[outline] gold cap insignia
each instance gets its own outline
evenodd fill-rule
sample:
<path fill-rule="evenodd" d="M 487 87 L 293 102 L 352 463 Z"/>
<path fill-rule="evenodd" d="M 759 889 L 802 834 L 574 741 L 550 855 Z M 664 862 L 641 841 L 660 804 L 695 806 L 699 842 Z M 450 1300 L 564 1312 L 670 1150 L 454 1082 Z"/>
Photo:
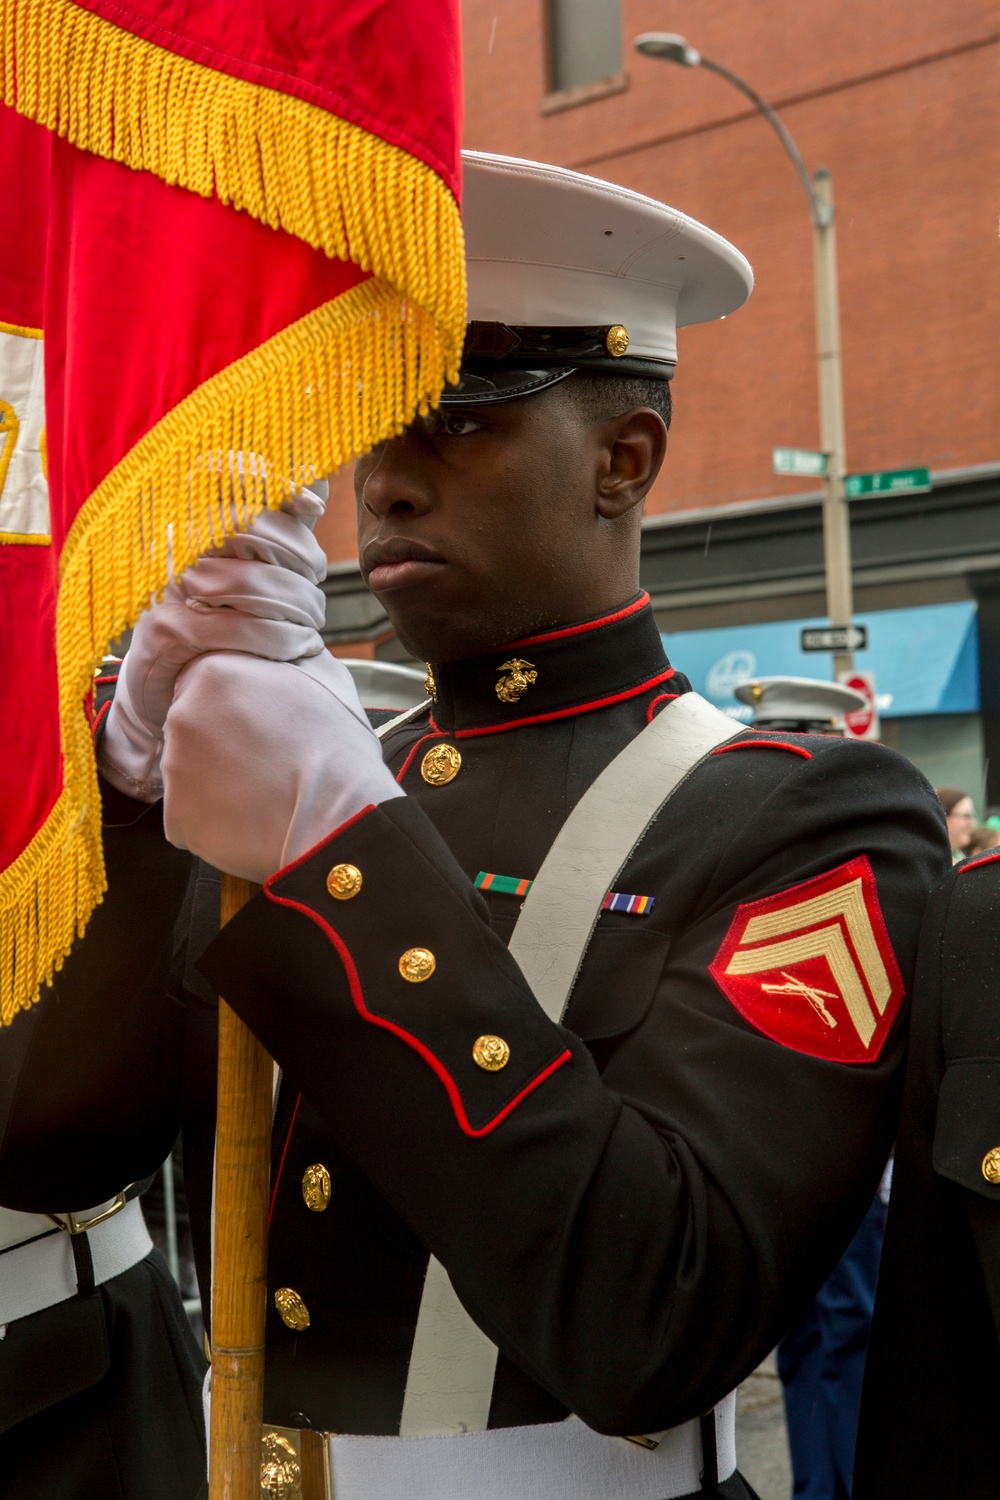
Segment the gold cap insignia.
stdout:
<path fill-rule="evenodd" d="M 496 696 L 504 703 L 516 703 L 522 698 L 528 687 L 537 681 L 537 673 L 530 662 L 515 658 L 502 664 L 497 671 L 510 674 L 498 680 L 495 686 Z"/>
<path fill-rule="evenodd" d="M 605 345 L 608 353 L 613 357 L 617 358 L 623 356 L 629 347 L 630 337 L 627 329 L 622 325 L 613 325 L 607 332 L 605 338 Z"/>
<path fill-rule="evenodd" d="M 429 979 L 435 971 L 436 961 L 434 954 L 426 948 L 415 947 L 405 951 L 399 959 L 399 971 L 404 980 L 413 983 L 421 983 Z"/>
<path fill-rule="evenodd" d="M 276 1290 L 274 1296 L 274 1304 L 282 1320 L 288 1328 L 294 1331 L 304 1331 L 310 1327 L 311 1319 L 307 1306 L 299 1294 L 293 1288 L 283 1287 Z"/>
<path fill-rule="evenodd" d="M 311 1211 L 319 1213 L 327 1209 L 331 1200 L 331 1178 L 328 1169 L 321 1163 L 314 1163 L 307 1167 L 303 1175 L 302 1184 L 302 1193 L 305 1204 Z"/>
<path fill-rule="evenodd" d="M 1000 1185 L 1000 1147 L 993 1147 L 984 1157 L 981 1166 L 982 1174 L 986 1181 L 993 1185 Z"/>
<path fill-rule="evenodd" d="M 432 667 L 430 663 L 425 663 L 426 669 L 426 673 L 423 685 L 425 690 L 432 699 L 436 702 L 438 701 L 438 695 L 435 678 Z"/>
<path fill-rule="evenodd" d="M 499 1071 L 505 1067 L 510 1058 L 510 1048 L 504 1039 L 495 1035 L 487 1034 L 478 1037 L 473 1046 L 472 1053 L 474 1062 L 485 1071 Z"/>
<path fill-rule="evenodd" d="M 749 685 L 748 690 L 751 701 L 755 704 L 759 703 L 764 695 L 764 687 L 758 682 L 754 682 Z"/>
<path fill-rule="evenodd" d="M 339 863 L 329 870 L 326 883 L 328 891 L 335 899 L 342 901 L 352 899 L 360 892 L 363 882 L 362 874 L 356 866 L 348 863 Z"/>
<path fill-rule="evenodd" d="M 260 1484 L 262 1494 L 282 1500 L 300 1493 L 301 1469 L 295 1449 L 290 1441 L 274 1432 L 269 1432 L 262 1437 Z"/>
<path fill-rule="evenodd" d="M 430 748 L 423 758 L 420 769 L 422 778 L 430 785 L 440 786 L 450 783 L 457 775 L 462 765 L 462 757 L 456 746 L 443 742 Z"/>

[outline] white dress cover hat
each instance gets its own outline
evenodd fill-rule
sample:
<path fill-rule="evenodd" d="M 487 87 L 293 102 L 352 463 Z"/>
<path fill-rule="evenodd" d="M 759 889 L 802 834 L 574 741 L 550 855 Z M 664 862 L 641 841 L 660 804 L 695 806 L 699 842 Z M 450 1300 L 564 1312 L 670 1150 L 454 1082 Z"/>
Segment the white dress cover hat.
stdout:
<path fill-rule="evenodd" d="M 776 724 L 786 728 L 802 724 L 830 725 L 847 714 L 862 710 L 867 701 L 862 693 L 843 684 L 822 680 L 794 677 L 766 676 L 738 685 L 734 690 L 736 698 L 754 708 L 754 721 L 756 725 Z"/>
<path fill-rule="evenodd" d="M 719 235 L 678 210 L 627 189 L 562 168 L 504 156 L 464 151 L 464 214 L 469 290 L 469 324 L 460 385 L 446 392 L 443 405 L 512 398 L 552 383 L 581 368 L 669 379 L 677 362 L 676 328 L 725 316 L 743 304 L 753 287 L 752 270 L 743 255 Z"/>

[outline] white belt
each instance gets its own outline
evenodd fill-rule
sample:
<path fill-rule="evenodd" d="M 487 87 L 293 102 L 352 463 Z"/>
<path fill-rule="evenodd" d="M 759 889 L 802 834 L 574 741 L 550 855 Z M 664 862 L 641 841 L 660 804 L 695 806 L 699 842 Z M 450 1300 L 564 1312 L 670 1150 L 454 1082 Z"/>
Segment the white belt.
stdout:
<path fill-rule="evenodd" d="M 306 1483 L 302 1440 L 318 1444 L 321 1434 L 264 1426 L 265 1453 L 294 1463 L 286 1482 L 302 1467 L 302 1500 L 325 1496 L 334 1500 L 677 1500 L 700 1491 L 704 1466 L 700 1423 L 695 1419 L 663 1433 L 654 1451 L 625 1439 L 600 1435 L 576 1419 L 558 1423 L 427 1437 L 378 1437 L 334 1435 L 325 1438 L 325 1487 L 318 1479 L 315 1463 L 310 1465 L 313 1484 Z M 724 1481 L 736 1471 L 734 1392 L 715 1407 L 718 1478 Z"/>
<path fill-rule="evenodd" d="M 5 1209 L 0 1216 L 0 1234 L 25 1229 L 34 1237 L 20 1243 L 26 1237 L 22 1232 L 5 1242 L 17 1246 L 0 1254 L 0 1324 L 6 1324 L 67 1300 L 77 1294 L 78 1286 L 70 1233 L 57 1227 L 44 1215 L 21 1214 Z M 153 1248 L 138 1197 L 127 1203 L 123 1209 L 87 1230 L 96 1286 L 122 1274 L 148 1255 Z"/>
<path fill-rule="evenodd" d="M 414 1438 L 382 1438 L 335 1436 L 329 1440 L 332 1492 L 337 1500 L 669 1500 L 699 1491 L 703 1466 L 700 1424 L 694 1420 L 665 1433 L 657 1448 L 651 1452 L 625 1439 L 599 1435 L 577 1419 L 564 1422 L 455 1435 Z M 733 1394 L 716 1409 L 719 1479 L 728 1478 L 735 1470 L 735 1398 Z"/>

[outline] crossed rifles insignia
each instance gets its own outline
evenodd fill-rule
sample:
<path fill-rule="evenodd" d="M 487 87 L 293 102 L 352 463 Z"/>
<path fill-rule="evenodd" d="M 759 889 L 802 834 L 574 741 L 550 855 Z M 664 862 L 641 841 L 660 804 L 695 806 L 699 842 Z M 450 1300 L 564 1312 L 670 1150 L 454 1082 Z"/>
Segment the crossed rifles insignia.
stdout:
<path fill-rule="evenodd" d="M 724 994 L 749 1024 L 781 1044 L 818 1057 L 843 1062 L 873 1061 L 879 1054 L 905 992 L 878 903 L 874 878 L 867 858 L 860 857 L 826 874 L 764 900 L 740 906 L 709 971 Z"/>

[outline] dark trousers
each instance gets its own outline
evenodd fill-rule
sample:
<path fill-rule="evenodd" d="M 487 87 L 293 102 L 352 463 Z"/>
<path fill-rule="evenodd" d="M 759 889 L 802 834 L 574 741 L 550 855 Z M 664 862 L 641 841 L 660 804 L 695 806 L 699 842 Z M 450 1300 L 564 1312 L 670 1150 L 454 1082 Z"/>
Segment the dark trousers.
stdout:
<path fill-rule="evenodd" d="M 796 1500 L 849 1500 L 865 1363 L 886 1215 L 885 1206 L 876 1198 L 846 1252 L 821 1289 L 804 1318 L 781 1340 L 776 1354 L 783 1387 Z"/>
<path fill-rule="evenodd" d="M 177 1288 L 157 1251 L 136 1266 L 90 1293 L 13 1323 L 0 1343 L 0 1500 L 193 1500 L 204 1483 L 205 1459 L 201 1389 L 205 1365 L 182 1308 Z"/>

